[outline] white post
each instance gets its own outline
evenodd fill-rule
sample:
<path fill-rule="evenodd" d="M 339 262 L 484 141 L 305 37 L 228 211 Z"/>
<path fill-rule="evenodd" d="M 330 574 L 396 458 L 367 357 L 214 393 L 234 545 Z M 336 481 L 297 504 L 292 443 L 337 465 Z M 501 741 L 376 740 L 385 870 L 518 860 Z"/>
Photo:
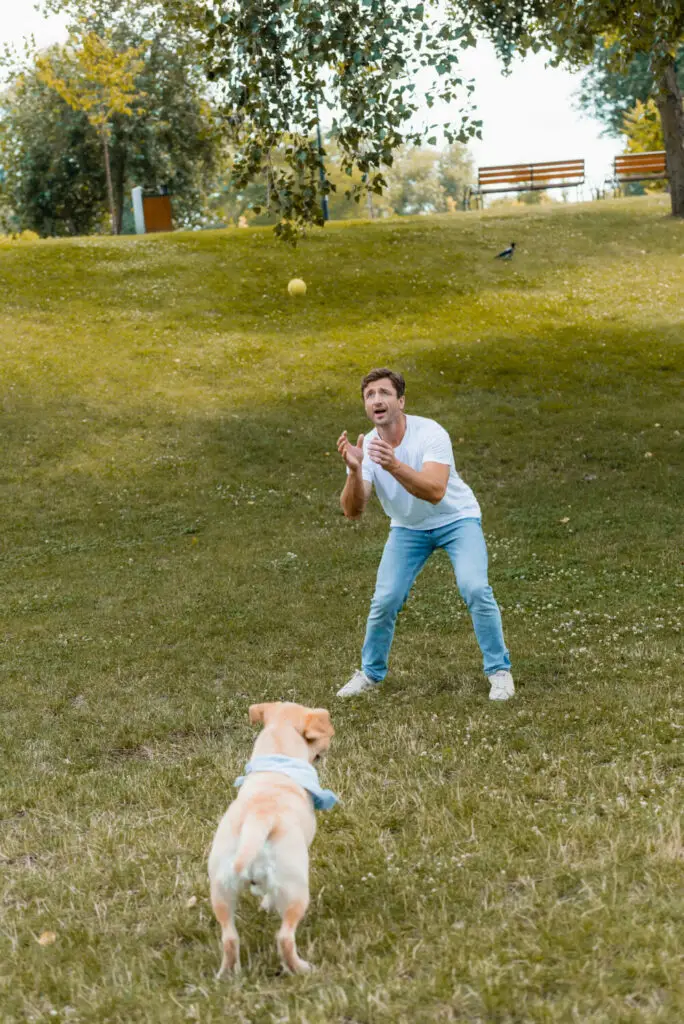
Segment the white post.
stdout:
<path fill-rule="evenodd" d="M 132 195 L 133 209 L 135 224 L 135 229 L 137 234 L 145 234 L 145 223 L 143 205 L 143 188 L 139 186 L 132 189 Z"/>

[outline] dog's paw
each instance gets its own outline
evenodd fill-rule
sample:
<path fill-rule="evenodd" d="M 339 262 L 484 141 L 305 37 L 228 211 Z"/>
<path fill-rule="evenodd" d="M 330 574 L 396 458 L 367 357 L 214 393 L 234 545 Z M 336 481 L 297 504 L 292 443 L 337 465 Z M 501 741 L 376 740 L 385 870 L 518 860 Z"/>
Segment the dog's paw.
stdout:
<path fill-rule="evenodd" d="M 217 972 L 215 976 L 216 981 L 225 981 L 240 974 L 241 968 L 239 961 L 232 968 L 222 966 Z"/>
<path fill-rule="evenodd" d="M 299 974 L 305 974 L 315 972 L 315 966 L 308 962 L 302 959 L 298 959 L 296 963 L 293 966 L 292 973 Z"/>

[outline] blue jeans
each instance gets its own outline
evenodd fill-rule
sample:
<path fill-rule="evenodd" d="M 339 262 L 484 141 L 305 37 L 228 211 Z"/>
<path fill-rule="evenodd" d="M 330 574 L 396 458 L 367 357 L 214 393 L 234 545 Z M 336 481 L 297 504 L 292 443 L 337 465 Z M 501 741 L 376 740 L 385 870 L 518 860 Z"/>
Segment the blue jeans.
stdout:
<path fill-rule="evenodd" d="M 510 669 L 509 653 L 505 646 L 500 612 L 487 578 L 488 561 L 486 545 L 479 518 L 465 518 L 432 530 L 413 530 L 401 527 L 391 528 L 378 571 L 375 592 L 371 602 L 362 654 L 362 669 L 369 678 L 379 683 L 387 674 L 389 654 L 394 632 L 396 618 L 405 601 L 418 574 L 434 550 L 444 547 L 452 563 L 458 588 L 470 612 L 476 637 L 483 655 L 484 671 L 487 676 L 497 671 Z"/>

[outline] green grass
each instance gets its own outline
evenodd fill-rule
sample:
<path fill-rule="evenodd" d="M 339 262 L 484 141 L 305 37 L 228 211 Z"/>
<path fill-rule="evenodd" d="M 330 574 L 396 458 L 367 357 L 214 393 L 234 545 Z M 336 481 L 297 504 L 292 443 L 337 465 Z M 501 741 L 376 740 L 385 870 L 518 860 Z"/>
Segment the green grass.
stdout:
<path fill-rule="evenodd" d="M 290 252 L 262 230 L 32 243 L 0 249 L 0 349 L 3 522 L 0 702 L 0 1002 L 3 1024 L 30 1021 L 351 1024 L 680 1022 L 684 1017 L 682 779 L 682 367 L 684 233 L 663 198 L 329 227 Z M 384 362 L 406 373 L 409 411 L 437 418 L 453 436 L 457 466 L 482 501 L 491 568 L 519 690 L 511 704 L 490 706 L 473 633 L 445 557 L 431 560 L 399 620 L 389 678 L 380 693 L 339 705 L 332 695 L 355 667 L 387 523 L 376 504 L 360 524 L 344 522 L 337 503 L 344 473 L 334 448 L 339 431 L 365 429 L 357 382 L 368 368 Z M 240 915 L 245 972 L 239 982 L 217 985 L 218 935 L 207 900 L 205 854 L 252 745 L 247 705 L 277 697 L 331 707 L 337 735 L 322 779 L 344 802 L 320 820 L 312 861 L 312 908 L 300 931 L 300 949 L 319 969 L 304 979 L 279 975 L 272 920 L 245 896 Z M 310 285 L 305 301 L 289 300 L 285 284 L 297 275 Z M 491 259 L 512 238 L 519 248 L 510 266 Z"/>

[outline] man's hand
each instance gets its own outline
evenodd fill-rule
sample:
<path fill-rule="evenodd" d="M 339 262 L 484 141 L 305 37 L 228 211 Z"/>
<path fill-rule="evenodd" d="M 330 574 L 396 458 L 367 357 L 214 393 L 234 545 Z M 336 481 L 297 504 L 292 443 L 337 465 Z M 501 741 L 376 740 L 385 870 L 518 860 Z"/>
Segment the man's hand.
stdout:
<path fill-rule="evenodd" d="M 340 436 L 337 442 L 337 449 L 351 472 L 356 471 L 360 469 L 363 458 L 363 447 L 364 435 L 360 433 L 355 447 L 349 442 L 346 429 Z"/>
<path fill-rule="evenodd" d="M 368 449 L 368 453 L 371 460 L 390 472 L 398 463 L 392 445 L 376 436 L 370 443 Z"/>

